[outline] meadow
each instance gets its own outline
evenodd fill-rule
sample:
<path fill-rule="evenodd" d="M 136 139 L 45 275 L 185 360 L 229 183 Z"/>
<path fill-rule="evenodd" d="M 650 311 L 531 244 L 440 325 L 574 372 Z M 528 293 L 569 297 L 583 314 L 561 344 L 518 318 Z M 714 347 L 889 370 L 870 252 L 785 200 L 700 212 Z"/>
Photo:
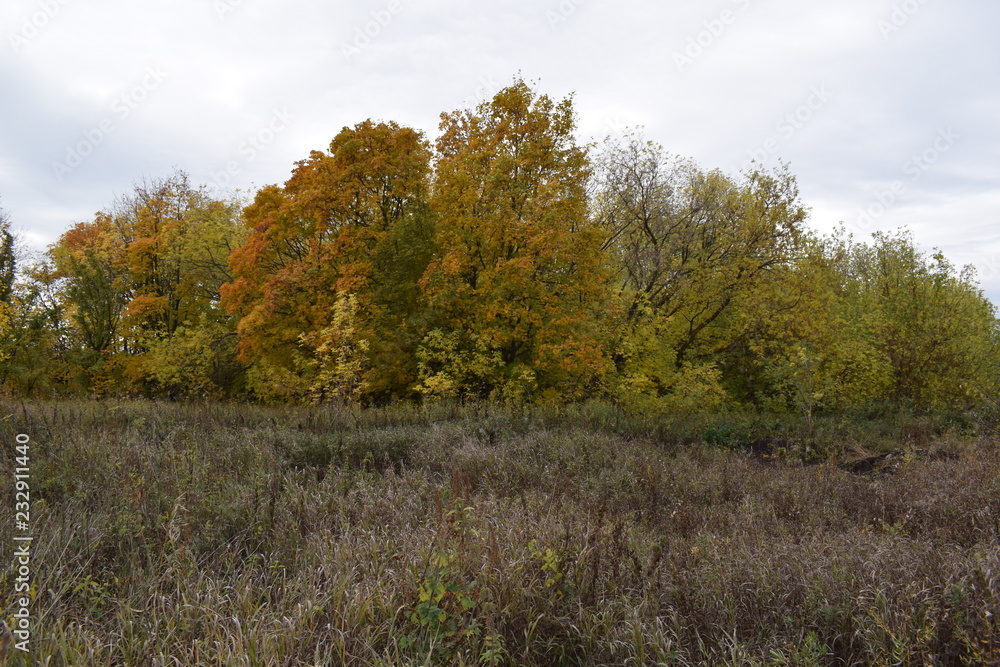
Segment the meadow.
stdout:
<path fill-rule="evenodd" d="M 1000 462 L 995 418 L 988 415 L 841 414 L 815 417 L 807 426 L 791 416 L 753 414 L 635 417 L 602 403 L 550 408 L 503 407 L 490 404 L 360 407 L 109 401 L 0 402 L 0 438 L 5 464 L 13 467 L 17 433 L 31 436 L 32 637 L 29 655 L 2 640 L 7 665 L 977 665 L 1000 664 Z M 0 492 L 0 543 L 4 544 L 0 599 L 9 626 L 14 605 L 14 483 L 8 474 Z"/>

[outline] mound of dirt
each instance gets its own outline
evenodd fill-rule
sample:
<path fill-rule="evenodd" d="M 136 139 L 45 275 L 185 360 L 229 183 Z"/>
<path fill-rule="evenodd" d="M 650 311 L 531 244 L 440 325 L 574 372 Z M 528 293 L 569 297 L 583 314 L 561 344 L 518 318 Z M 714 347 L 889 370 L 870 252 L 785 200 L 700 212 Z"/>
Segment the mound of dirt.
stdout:
<path fill-rule="evenodd" d="M 848 472 L 859 475 L 879 476 L 896 473 L 905 460 L 929 461 L 954 460 L 956 455 L 943 451 L 931 451 L 924 449 L 916 449 L 912 450 L 896 450 L 840 464 L 839 468 Z"/>
<path fill-rule="evenodd" d="M 789 452 L 794 451 L 800 446 L 796 443 L 789 440 L 778 438 L 762 438 L 751 442 L 746 445 L 745 451 L 753 458 L 760 461 L 773 462 L 780 459 Z"/>

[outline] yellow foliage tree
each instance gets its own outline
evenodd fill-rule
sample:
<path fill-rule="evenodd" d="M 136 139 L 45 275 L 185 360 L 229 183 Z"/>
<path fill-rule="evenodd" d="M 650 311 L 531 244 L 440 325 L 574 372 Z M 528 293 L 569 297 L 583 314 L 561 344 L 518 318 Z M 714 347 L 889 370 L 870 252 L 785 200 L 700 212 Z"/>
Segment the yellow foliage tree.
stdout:
<path fill-rule="evenodd" d="M 587 218 L 586 186 L 589 170 L 585 149 L 576 145 L 572 99 L 555 102 L 519 80 L 476 108 L 442 115 L 432 207 L 437 222 L 436 254 L 420 282 L 434 323 L 422 346 L 420 391 L 449 392 L 464 396 L 524 396 L 536 400 L 566 400 L 592 392 L 607 370 L 607 359 L 596 326 L 607 300 L 600 228 Z"/>
<path fill-rule="evenodd" d="M 369 364 L 366 355 L 370 348 L 368 340 L 359 337 L 357 318 L 359 306 L 357 295 L 339 291 L 334 307 L 334 311 L 329 325 L 319 331 L 301 334 L 302 342 L 314 350 L 317 367 L 309 388 L 312 399 L 317 402 L 333 400 L 344 402 L 354 401 L 364 394 L 367 388 L 364 378 L 366 368 Z"/>
<path fill-rule="evenodd" d="M 655 406 L 691 405 L 695 393 L 686 388 L 694 376 L 704 385 L 705 409 L 715 408 L 722 393 L 718 364 L 723 353 L 744 341 L 754 328 L 748 312 L 761 294 L 788 272 L 801 243 L 805 212 L 799 202 L 795 180 L 785 169 L 774 172 L 754 171 L 738 181 L 717 171 L 705 172 L 687 160 L 678 159 L 634 134 L 619 140 L 609 140 L 598 157 L 593 189 L 593 217 L 605 230 L 604 248 L 609 255 L 619 315 L 610 328 L 615 332 L 613 355 L 617 372 L 616 395 L 627 404 Z M 668 397 L 679 391 L 677 402 Z"/>

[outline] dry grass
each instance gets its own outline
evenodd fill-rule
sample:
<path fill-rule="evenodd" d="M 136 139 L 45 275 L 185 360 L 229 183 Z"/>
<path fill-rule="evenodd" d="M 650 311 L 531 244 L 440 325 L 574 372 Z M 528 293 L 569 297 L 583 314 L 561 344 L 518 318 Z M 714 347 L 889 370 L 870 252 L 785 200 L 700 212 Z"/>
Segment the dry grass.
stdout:
<path fill-rule="evenodd" d="M 893 474 L 861 477 L 830 464 L 760 463 L 739 453 L 697 443 L 697 433 L 720 433 L 719 424 L 635 422 L 600 406 L 559 413 L 472 408 L 353 410 L 122 402 L 0 405 L 0 437 L 5 458 L 12 459 L 15 433 L 31 434 L 36 632 L 31 658 L 52 665 L 491 665 L 627 664 L 780 665 L 999 664 L 1000 651 L 1000 458 L 990 440 L 933 436 L 916 443 L 950 451 L 951 459 L 905 458 Z M 13 488 L 8 482 L 0 495 L 0 542 L 12 545 Z M 11 613 L 13 573 L 5 565 L 0 600 Z M 890 439 L 844 444 L 867 452 L 892 446 Z M 35 664 L 10 651 L 6 664 Z"/>

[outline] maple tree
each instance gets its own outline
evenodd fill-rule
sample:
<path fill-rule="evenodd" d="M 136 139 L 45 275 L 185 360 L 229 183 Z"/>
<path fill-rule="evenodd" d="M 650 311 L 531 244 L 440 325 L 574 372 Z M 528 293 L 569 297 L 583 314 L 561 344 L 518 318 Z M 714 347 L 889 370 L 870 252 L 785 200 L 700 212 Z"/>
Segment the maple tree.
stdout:
<path fill-rule="evenodd" d="M 69 227 L 40 262 L 21 267 L 7 216 L 0 209 L 0 389 L 23 394 L 82 390 L 107 394 L 255 396 L 260 399 L 359 402 L 438 398 L 552 402 L 607 398 L 630 411 L 682 412 L 748 408 L 800 411 L 811 429 L 815 412 L 880 405 L 959 410 L 984 405 L 1000 390 L 997 315 L 969 269 L 957 270 L 939 253 L 923 254 L 908 233 L 875 234 L 870 243 L 857 242 L 841 230 L 825 238 L 809 232 L 795 179 L 786 166 L 728 175 L 677 157 L 633 132 L 609 140 L 597 151 L 578 144 L 573 97 L 556 101 L 517 78 L 487 102 L 441 115 L 440 134 L 433 147 L 419 131 L 390 122 L 365 121 L 339 131 L 328 147 L 296 163 L 286 183 L 261 188 L 248 206 L 193 186 L 184 172 L 141 182 L 92 218 Z"/>
<path fill-rule="evenodd" d="M 218 304 L 220 285 L 230 278 L 227 263 L 229 253 L 240 241 L 237 204 L 213 199 L 202 190 L 192 188 L 185 173 L 178 172 L 165 179 L 140 183 L 107 210 L 98 213 L 92 221 L 79 223 L 70 228 L 49 251 L 55 277 L 61 281 L 66 301 L 72 306 L 65 313 L 75 326 L 73 334 L 83 351 L 78 363 L 92 370 L 110 390 L 123 383 L 146 385 L 146 390 L 193 391 L 196 386 L 205 391 L 214 384 L 209 377 L 175 383 L 183 374 L 164 372 L 164 367 L 195 363 L 194 349 L 178 356 L 182 341 L 197 329 L 206 355 L 226 355 L 225 346 L 218 344 L 231 334 L 232 322 Z"/>
<path fill-rule="evenodd" d="M 230 311 L 239 315 L 240 350 L 244 359 L 255 364 L 256 387 L 263 393 L 280 377 L 283 387 L 296 396 L 307 395 L 320 361 L 330 336 L 319 334 L 335 324 L 339 299 L 348 298 L 355 313 L 351 326 L 368 344 L 367 361 L 355 360 L 364 368 L 365 383 L 373 393 L 400 393 L 412 376 L 412 354 L 408 354 L 410 319 L 415 314 L 416 280 L 426 263 L 433 226 L 427 208 L 431 154 L 420 132 L 391 123 L 364 122 L 352 128 L 344 128 L 331 143 L 329 152 L 316 151 L 298 164 L 284 187 L 269 186 L 261 190 L 245 212 L 248 239 L 229 259 L 236 278 L 223 289 L 223 302 Z"/>
<path fill-rule="evenodd" d="M 435 321 L 421 348 L 421 392 L 429 395 L 514 396 L 535 393 L 535 397 L 569 399 L 580 395 L 606 372 L 606 360 L 602 343 L 593 325 L 603 306 L 605 283 L 600 228 L 588 219 L 586 190 L 589 168 L 586 151 L 575 142 L 575 118 L 571 98 L 557 103 L 519 80 L 474 109 L 442 115 L 432 208 L 437 220 L 436 253 L 420 283 Z"/>

